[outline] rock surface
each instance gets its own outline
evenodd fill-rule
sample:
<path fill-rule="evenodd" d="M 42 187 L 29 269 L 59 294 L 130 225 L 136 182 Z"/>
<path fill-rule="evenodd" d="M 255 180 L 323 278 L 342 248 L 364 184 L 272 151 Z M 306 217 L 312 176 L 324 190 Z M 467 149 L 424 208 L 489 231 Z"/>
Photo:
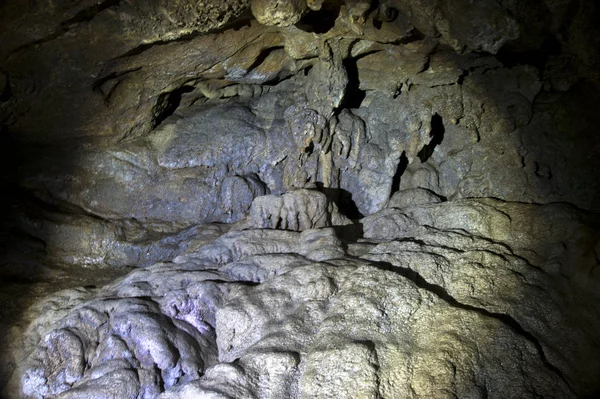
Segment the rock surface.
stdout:
<path fill-rule="evenodd" d="M 303 189 L 289 192 L 279 196 L 269 195 L 255 198 L 250 208 L 247 223 L 252 228 L 265 228 L 301 231 L 310 229 L 337 226 L 351 225 L 352 221 L 339 213 L 336 205 L 327 198 L 325 194 L 317 191 Z"/>
<path fill-rule="evenodd" d="M 598 389 L 596 377 L 600 371 L 598 334 L 587 334 L 599 327 L 594 303 L 598 303 L 596 263 L 586 261 L 600 242 L 600 230 L 588 217 L 566 206 L 525 205 L 488 200 L 467 200 L 381 211 L 364 219 L 365 239 L 344 245 L 330 229 L 307 229 L 303 233 L 270 229 L 229 232 L 212 242 L 184 252 L 171 263 L 161 263 L 132 272 L 128 276 L 99 290 L 64 290 L 30 309 L 31 320 L 17 356 L 24 356 L 10 386 L 27 397 L 79 397 L 103 391 L 111 397 L 246 397 L 275 398 L 314 397 L 327 392 L 333 397 L 505 397 L 508 390 L 511 397 L 579 397 Z M 542 225 L 553 224 L 556 230 L 577 232 L 578 238 L 556 247 L 557 234 Z M 523 238 L 534 231 L 539 232 L 531 242 Z M 544 216 L 554 214 L 552 222 Z"/>
<path fill-rule="evenodd" d="M 387 204 L 387 207 L 394 208 L 404 208 L 409 206 L 443 202 L 441 198 L 430 191 L 420 188 L 414 188 L 399 191 L 394 193 Z"/>
<path fill-rule="evenodd" d="M 598 4 L 590 0 L 536 1 L 356 0 L 70 1 L 0 3 L 0 252 L 0 396 L 10 398 L 359 398 L 592 398 L 600 392 L 598 297 L 600 253 L 600 137 L 596 133 L 600 115 L 593 105 L 600 103 Z"/>

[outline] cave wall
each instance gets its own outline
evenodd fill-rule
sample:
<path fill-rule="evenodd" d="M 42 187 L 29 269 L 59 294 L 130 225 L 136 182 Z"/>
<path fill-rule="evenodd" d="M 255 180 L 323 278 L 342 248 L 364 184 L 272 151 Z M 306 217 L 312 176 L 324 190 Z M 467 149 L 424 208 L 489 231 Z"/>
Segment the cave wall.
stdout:
<path fill-rule="evenodd" d="M 422 187 L 444 198 L 493 197 L 522 202 L 568 202 L 585 209 L 599 208 L 594 109 L 585 105 L 597 100 L 594 33 L 583 34 L 587 14 L 596 15 L 594 4 L 540 2 L 527 7 L 509 3 L 484 3 L 476 7 L 432 1 L 373 5 L 327 4 L 292 25 L 288 15 L 284 26 L 258 24 L 248 16 L 247 3 L 227 2 L 211 6 L 113 2 L 43 5 L 3 5 L 5 33 L 2 37 L 4 90 L 1 113 L 6 137 L 28 144 L 18 183 L 52 201 L 73 205 L 102 218 L 130 218 L 189 225 L 193 221 L 230 221 L 239 219 L 256 193 L 279 192 L 310 182 L 349 192 L 361 215 L 381 209 L 393 190 Z M 222 202 L 230 184 L 248 185 L 246 199 L 219 210 L 210 199 Z M 202 106 L 215 108 L 193 119 L 176 120 Z M 253 143 L 254 153 L 234 135 Z M 144 188 L 151 182 L 156 189 L 151 194 Z M 222 121 L 221 116 L 231 112 L 235 117 Z M 205 153 L 213 139 L 217 148 Z M 268 22 L 269 7 L 262 9 Z"/>
<path fill-rule="evenodd" d="M 600 211 L 600 168 L 598 40 L 598 5 L 588 0 L 485 1 L 405 0 L 374 1 L 229 0 L 216 2 L 86 1 L 19 1 L 0 3 L 0 117 L 2 184 L 7 193 L 2 200 L 2 274 L 10 281 L 51 282 L 32 298 L 97 279 L 103 283 L 134 268 L 143 268 L 103 289 L 87 288 L 65 294 L 51 318 L 40 319 L 44 301 L 27 314 L 33 328 L 11 331 L 12 336 L 28 336 L 27 348 L 4 358 L 11 375 L 20 356 L 29 375 L 42 374 L 46 380 L 12 378 L 7 391 L 34 397 L 96 395 L 104 381 L 71 364 L 60 376 L 47 377 L 61 367 L 47 363 L 57 353 L 81 355 L 73 342 L 90 340 L 100 368 L 121 349 L 108 338 L 117 335 L 136 349 L 153 335 L 103 329 L 132 313 L 141 327 L 176 319 L 194 326 L 169 325 L 163 345 L 178 353 L 176 362 L 154 355 L 114 368 L 123 382 L 115 392 L 143 397 L 185 398 L 186 392 L 219 392 L 240 397 L 307 397 L 337 383 L 328 374 L 349 358 L 356 359 L 360 387 L 339 389 L 343 398 L 355 392 L 388 397 L 432 397 L 432 392 L 446 389 L 461 397 L 504 397 L 502 378 L 516 380 L 515 397 L 583 396 L 598 391 L 594 311 L 585 305 L 595 297 L 599 251 L 596 212 Z M 352 322 L 374 330 L 377 323 L 363 315 L 362 295 L 372 299 L 378 312 L 399 313 L 389 323 L 390 337 L 419 336 L 413 343 L 427 349 L 407 355 L 397 342 L 352 330 Z M 522 366 L 523 373 L 507 374 L 489 365 L 501 359 L 499 342 L 510 342 L 505 360 Z M 393 362 L 415 361 L 417 371 L 430 367 L 429 358 L 436 364 L 436 375 L 392 368 Z M 72 338 L 67 329 L 89 316 L 94 327 Z M 447 338 L 450 368 L 441 365 L 444 351 L 428 342 Z M 477 330 L 500 337 L 480 351 Z M 460 345 L 451 339 L 463 322 L 472 328 Z M 258 375 L 273 381 L 263 392 L 252 381 Z M 446 317 L 451 330 L 427 330 L 427 324 L 443 324 Z M 302 313 L 312 300 L 320 301 L 311 318 Z M 322 288 L 295 293 L 304 280 Z M 409 310 L 389 302 L 428 303 Z M 552 326 L 574 324 L 552 339 Z M 200 296 L 211 304 L 194 316 Z M 192 308 L 168 313 L 181 300 Z M 268 340 L 283 331 L 295 331 L 291 337 Z M 332 337 L 350 331 L 347 344 Z M 192 296 L 185 280 L 199 283 Z M 539 320 L 528 316 L 543 304 Z M 287 309 L 286 317 L 276 317 L 278 306 Z M 239 323 L 251 326 L 238 338 Z M 96 316 L 83 315 L 77 306 L 83 306 Z M 273 362 L 280 375 L 260 362 Z M 187 298 L 168 297 L 169 289 Z M 332 322 L 346 312 L 347 321 Z M 294 322 L 310 320 L 295 330 Z M 147 297 L 166 297 L 155 303 Z"/>
<path fill-rule="evenodd" d="M 315 184 L 330 190 L 350 216 L 368 215 L 383 208 L 390 195 L 399 190 L 423 188 L 444 199 L 491 197 L 520 202 L 567 202 L 587 210 L 598 210 L 597 112 L 587 105 L 598 101 L 595 38 L 586 21 L 597 12 L 594 3 L 536 3 L 527 7 L 514 3 L 453 4 L 442 2 L 359 4 L 328 3 L 313 10 L 290 8 L 284 22 L 273 21 L 268 3 L 254 6 L 260 23 L 253 19 L 246 3 L 222 2 L 201 6 L 152 2 L 143 4 L 110 2 L 55 3 L 52 8 L 43 3 L 3 5 L 2 66 L 3 90 L 0 112 L 8 157 L 17 152 L 10 178 L 37 198 L 59 208 L 77 209 L 80 229 L 90 232 L 90 227 L 108 219 L 114 235 L 125 235 L 124 221 L 156 224 L 158 230 L 174 231 L 199 222 L 236 222 L 246 213 L 254 196 Z M 27 230 L 45 241 L 48 235 L 34 226 Z M 114 263 L 129 262 L 130 255 L 116 254 Z"/>

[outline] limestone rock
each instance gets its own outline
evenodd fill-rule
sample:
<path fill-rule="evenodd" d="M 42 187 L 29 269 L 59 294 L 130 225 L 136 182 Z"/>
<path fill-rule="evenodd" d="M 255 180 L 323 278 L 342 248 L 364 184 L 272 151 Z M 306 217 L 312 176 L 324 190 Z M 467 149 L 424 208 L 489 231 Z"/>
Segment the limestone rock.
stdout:
<path fill-rule="evenodd" d="M 32 322 L 19 355 L 23 361 L 6 393 L 17 397 L 23 388 L 30 396 L 49 397 L 58 393 L 68 398 L 105 389 L 118 395 L 145 395 L 164 398 L 219 397 L 223 395 L 265 398 L 313 397 L 324 392 L 335 392 L 337 397 L 371 396 L 427 398 L 434 392 L 451 390 L 452 395 L 464 397 L 502 397 L 507 380 L 511 380 L 511 392 L 521 397 L 552 396 L 577 397 L 594 391 L 598 365 L 595 313 L 589 306 L 597 295 L 587 277 L 595 265 L 586 255 L 600 237 L 590 218 L 566 206 L 543 206 L 474 199 L 387 209 L 362 221 L 370 244 L 360 256 L 348 256 L 331 228 L 297 231 L 266 230 L 232 231 L 210 243 L 189 248 L 172 263 L 161 263 L 136 271 L 109 286 L 80 295 L 61 293 L 32 308 Z M 574 232 L 573 239 L 557 253 L 558 231 Z M 373 233 L 393 231 L 385 225 L 402 223 L 404 227 L 385 237 Z M 548 266 L 552 261 L 561 265 L 563 273 Z M 555 230 L 541 227 L 544 223 L 556 223 Z M 529 242 L 525 237 L 533 231 L 539 234 Z"/>
<path fill-rule="evenodd" d="M 468 1 L 460 1 L 450 2 L 442 0 L 426 0 L 417 2 L 402 0 L 395 3 L 400 10 L 413 17 L 413 22 L 420 31 L 430 35 L 436 31 L 440 33 L 444 41 L 456 49 L 466 48 L 475 51 L 486 51 L 492 53 L 496 53 L 504 43 L 518 38 L 520 33 L 519 24 L 514 18 L 511 11 L 504 4 L 491 1 L 480 2 L 477 7 L 471 7 Z"/>
<path fill-rule="evenodd" d="M 265 25 L 273 25 L 285 27 L 292 25 L 299 21 L 303 14 L 308 8 L 306 0 L 251 0 L 250 4 L 252 12 L 257 21 Z"/>
<path fill-rule="evenodd" d="M 585 361 L 586 367 L 576 366 L 582 358 L 587 358 L 587 348 L 595 344 L 596 338 L 577 328 L 570 330 L 572 316 L 596 327 L 596 322 L 589 312 L 577 305 L 582 295 L 592 301 L 595 294 L 592 288 L 598 279 L 594 272 L 596 261 L 589 257 L 598 243 L 597 218 L 587 218 L 568 206 L 558 204 L 545 206 L 510 203 L 487 199 L 456 201 L 397 209 L 387 209 L 363 220 L 365 236 L 394 243 L 381 244 L 365 257 L 412 270 L 433 286 L 444 288 L 455 300 L 470 306 L 483 307 L 496 314 L 509 314 L 516 325 L 526 333 L 536 337 L 538 346 L 544 351 L 548 363 L 564 371 L 565 378 L 582 389 L 593 381 L 600 364 L 590 357 Z M 560 333 L 551 332 L 550 325 L 565 325 Z M 556 297 L 569 298 L 574 307 L 564 302 L 555 302 Z M 520 289 L 524 284 L 539 287 L 532 291 Z M 561 350 L 566 344 L 570 349 L 566 352 Z M 390 244 L 394 249 L 382 250 Z M 544 317 L 531 318 L 534 313 Z"/>
<path fill-rule="evenodd" d="M 423 189 L 417 188 L 415 189 L 408 189 L 397 192 L 393 194 L 389 201 L 387 205 L 388 208 L 403 208 L 414 205 L 419 205 L 433 203 L 437 203 L 442 202 L 439 196 L 436 195 L 430 191 Z"/>
<path fill-rule="evenodd" d="M 0 396 L 10 398 L 273 398 L 486 398 L 595 397 L 600 392 L 599 311 L 600 208 L 598 87 L 596 6 L 592 1 L 440 0 L 280 0 L 174 1 L 57 0 L 0 2 L 0 278 Z"/>
<path fill-rule="evenodd" d="M 348 218 L 340 214 L 335 203 L 328 200 L 325 194 L 314 190 L 300 189 L 277 196 L 272 195 L 255 198 L 250 208 L 247 225 L 253 228 L 264 228 L 303 231 L 309 229 L 353 224 Z"/>
<path fill-rule="evenodd" d="M 30 327 L 30 334 L 47 329 L 43 336 L 43 343 L 29 355 L 22 365 L 24 371 L 21 378 L 14 379 L 12 384 L 21 386 L 20 391 L 27 397 L 54 396 L 60 394 L 64 397 L 74 397 L 90 394 L 103 390 L 114 397 L 133 396 L 156 397 L 165 386 L 175 385 L 180 381 L 196 379 L 204 368 L 215 362 L 214 330 L 210 326 L 210 308 L 200 309 L 192 302 L 203 296 L 206 301 L 218 301 L 220 293 L 211 283 L 203 280 L 214 278 L 214 274 L 206 273 L 197 275 L 164 269 L 158 265 L 152 269 L 162 281 L 161 287 L 149 285 L 142 275 L 131 275 L 120 284 L 112 288 L 113 298 L 100 296 L 65 316 L 60 307 L 46 316 L 42 323 Z M 142 293 L 162 296 L 161 300 L 144 299 L 139 297 Z M 43 312 L 48 309 L 47 305 L 36 310 Z M 185 296 L 181 290 L 184 286 L 187 291 Z M 195 282 L 190 285 L 190 277 Z"/>

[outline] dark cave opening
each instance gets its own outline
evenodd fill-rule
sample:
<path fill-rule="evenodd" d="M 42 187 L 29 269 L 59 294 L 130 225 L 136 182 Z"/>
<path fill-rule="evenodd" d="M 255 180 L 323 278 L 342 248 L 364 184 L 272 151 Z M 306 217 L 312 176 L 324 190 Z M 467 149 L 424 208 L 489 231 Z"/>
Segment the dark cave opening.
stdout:
<path fill-rule="evenodd" d="M 329 32 L 334 26 L 339 13 L 339 7 L 334 7 L 330 8 L 323 8 L 317 11 L 312 10 L 305 14 L 296 25 L 297 28 L 303 31 L 311 33 L 322 34 Z"/>
<path fill-rule="evenodd" d="M 520 65 L 532 65 L 542 72 L 550 57 L 560 55 L 562 52 L 562 47 L 559 41 L 556 37 L 551 35 L 537 48 L 533 50 L 529 49 L 521 49 L 513 45 L 508 44 L 501 48 L 495 57 L 505 66 L 511 68 Z"/>
<path fill-rule="evenodd" d="M 360 86 L 359 73 L 357 63 L 357 59 L 347 58 L 343 62 L 348 78 L 348 83 L 345 95 L 339 109 L 348 108 L 359 108 L 361 105 L 366 95 L 366 91 L 361 89 Z"/>
<path fill-rule="evenodd" d="M 425 145 L 417 155 L 422 162 L 426 162 L 430 158 L 433 153 L 435 148 L 440 144 L 441 144 L 444 138 L 445 129 L 442 118 L 437 112 L 431 117 L 430 128 L 430 137 L 432 138 L 429 144 Z"/>
<path fill-rule="evenodd" d="M 399 191 L 400 188 L 401 178 L 405 171 L 408 165 L 408 159 L 406 156 L 405 152 L 403 152 L 400 158 L 395 174 L 393 175 L 391 188 L 390 197 L 395 193 Z"/>
<path fill-rule="evenodd" d="M 353 220 L 357 220 L 363 218 L 364 216 L 359 210 L 357 206 L 352 197 L 352 193 L 346 190 L 342 189 L 338 189 L 337 196 L 338 194 L 337 204 L 339 209 L 341 213 Z"/>
<path fill-rule="evenodd" d="M 194 86 L 188 85 L 184 85 L 170 92 L 164 93 L 158 96 L 153 126 L 155 127 L 159 125 L 166 119 L 174 113 L 181 104 L 182 96 L 186 93 L 190 93 L 195 89 Z"/>

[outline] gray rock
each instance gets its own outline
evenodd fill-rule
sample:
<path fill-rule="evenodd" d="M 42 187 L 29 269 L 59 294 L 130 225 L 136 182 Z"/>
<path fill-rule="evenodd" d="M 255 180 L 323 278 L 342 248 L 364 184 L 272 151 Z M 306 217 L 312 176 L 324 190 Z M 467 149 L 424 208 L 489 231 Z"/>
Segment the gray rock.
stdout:
<path fill-rule="evenodd" d="M 300 397 L 310 397 L 323 392 L 335 392 L 336 397 L 353 397 L 357 391 L 370 396 L 378 393 L 385 397 L 425 397 L 438 386 L 456 386 L 455 394 L 479 396 L 485 395 L 479 387 L 483 378 L 490 391 L 498 383 L 486 379 L 485 375 L 492 374 L 495 362 L 514 361 L 513 355 L 523 354 L 543 369 L 534 345 L 526 340 L 515 339 L 512 330 L 497 320 L 456 308 L 421 290 L 390 272 L 381 271 L 365 265 L 337 262 L 334 268 L 322 267 L 299 268 L 258 287 L 233 291 L 223 309 L 217 311 L 217 332 L 221 360 L 244 359 L 244 353 L 287 348 L 306 354 L 300 366 Z M 519 370 L 507 378 L 514 378 L 513 389 L 527 395 L 532 380 L 536 390 L 545 390 L 547 382 L 570 397 L 569 389 L 549 376 L 524 377 Z M 469 374 L 453 374 L 449 361 L 460 371 L 464 362 L 473 362 Z M 422 356 L 406 351 L 407 340 L 420 347 Z M 385 303 L 402 303 L 391 312 L 386 311 Z M 485 342 L 488 329 L 495 338 L 495 343 Z M 486 372 L 478 371 L 480 362 L 486 362 Z M 479 354 L 481 360 L 475 360 L 474 352 Z M 447 340 L 455 334 L 461 338 Z M 269 307 L 277 307 L 277 312 L 270 311 Z M 396 335 L 402 344 L 394 343 Z M 445 327 L 432 329 L 432 324 Z"/>
<path fill-rule="evenodd" d="M 460 397 L 503 397 L 508 382 L 517 397 L 576 397 L 593 392 L 598 368 L 597 321 L 591 303 L 598 303 L 593 281 L 595 264 L 586 254 L 597 245 L 599 235 L 592 219 L 571 207 L 560 205 L 540 206 L 479 199 L 472 199 L 386 209 L 362 220 L 366 239 L 355 256 L 348 256 L 331 228 L 311 229 L 300 232 L 264 229 L 232 231 L 208 243 L 188 247 L 173 263 L 162 263 L 138 270 L 108 286 L 94 291 L 65 293 L 49 298 L 31 310 L 32 323 L 23 342 L 20 365 L 6 394 L 18 397 L 22 391 L 33 397 L 95 395 L 100 389 L 112 394 L 168 398 L 225 397 L 287 398 L 312 397 L 328 392 L 339 398 L 366 396 L 427 398 L 437 391 Z M 565 233 L 573 238 L 560 247 L 555 241 L 564 239 Z"/>
<path fill-rule="evenodd" d="M 248 219 L 245 224 L 252 228 L 266 228 L 299 231 L 325 227 L 351 225 L 352 221 L 340 214 L 335 203 L 329 201 L 324 193 L 313 190 L 302 189 L 289 192 L 279 196 L 272 195 L 256 197 L 250 208 Z"/>
<path fill-rule="evenodd" d="M 105 220 L 80 213 L 68 214 L 46 211 L 33 217 L 21 216 L 20 228 L 43 244 L 46 260 L 54 264 L 90 268 L 117 268 L 133 266 L 147 266 L 160 261 L 169 260 L 183 252 L 190 244 L 198 240 L 214 238 L 224 232 L 219 226 L 206 224 L 183 228 L 163 224 L 146 225 L 134 220 Z"/>
<path fill-rule="evenodd" d="M 66 315 L 62 306 L 73 306 L 59 295 L 52 298 L 61 304 L 30 327 L 30 339 L 42 332 L 42 340 L 20 364 L 22 373 L 12 384 L 21 386 L 20 391 L 26 397 L 44 397 L 48 396 L 77 397 L 102 393 L 108 397 L 155 397 L 167 387 L 196 379 L 204 368 L 215 363 L 214 325 L 214 310 L 210 304 L 219 302 L 222 292 L 210 281 L 216 277 L 215 273 L 181 272 L 171 267 L 166 269 L 159 264 L 145 271 L 132 275 L 99 293 L 92 300 L 73 308 Z M 48 312 L 47 303 L 39 308 L 38 312 Z"/>
<path fill-rule="evenodd" d="M 7 221 L 0 220 L 2 243 L 2 291 L 0 385 L 13 374 L 0 396 L 10 398 L 280 398 L 490 398 L 591 397 L 600 392 L 598 297 L 600 240 L 598 215 L 584 210 L 600 210 L 598 139 L 598 91 L 596 6 L 575 1 L 360 0 L 230 0 L 222 2 L 92 1 L 0 2 L 0 132 L 5 136 L 2 161 Z M 88 286 L 119 277 L 104 288 Z M 22 313 L 18 324 L 9 327 L 15 313 Z M 55 292 L 73 284 L 87 287 Z M 355 225 L 341 214 L 361 220 Z"/>
<path fill-rule="evenodd" d="M 419 205 L 433 203 L 437 203 L 442 202 L 440 197 L 431 192 L 431 191 L 419 188 L 411 189 L 402 190 L 393 194 L 389 201 L 387 205 L 388 208 L 403 208 L 414 205 Z"/>
<path fill-rule="evenodd" d="M 480 3 L 478 7 L 471 7 L 469 1 L 459 1 L 453 2 L 430 0 L 415 2 L 402 0 L 394 3 L 404 12 L 413 17 L 413 22 L 420 31 L 429 34 L 439 32 L 445 42 L 458 50 L 465 48 L 475 51 L 486 51 L 495 54 L 504 43 L 518 38 L 520 33 L 519 24 L 514 18 L 510 9 L 505 4 L 488 1 Z"/>

